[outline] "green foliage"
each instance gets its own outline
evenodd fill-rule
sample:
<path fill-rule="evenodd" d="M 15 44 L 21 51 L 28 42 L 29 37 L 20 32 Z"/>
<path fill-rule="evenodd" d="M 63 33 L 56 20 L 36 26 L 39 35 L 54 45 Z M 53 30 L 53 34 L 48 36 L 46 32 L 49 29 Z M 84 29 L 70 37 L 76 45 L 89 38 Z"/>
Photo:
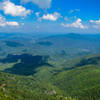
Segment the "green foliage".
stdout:
<path fill-rule="evenodd" d="M 64 71 L 59 74 L 54 78 L 55 80 L 54 84 L 56 85 L 54 86 L 58 86 L 61 90 L 65 90 L 64 91 L 65 96 L 66 94 L 71 96 L 74 97 L 78 98 L 80 100 L 99 100 L 100 98 L 100 94 L 99 96 L 100 92 L 100 70 L 99 65 L 95 64 L 97 65 L 92 64 L 94 65 L 89 64 L 91 65 L 88 64 L 88 61 L 86 66 L 86 62 L 84 67 L 83 65 L 82 67 L 82 64 L 80 68 L 78 65 L 78 68 L 73 68 L 72 70 Z M 98 61 L 100 62 L 99 59 Z M 92 61 L 92 58 L 91 59 Z"/>
<path fill-rule="evenodd" d="M 78 66 L 69 70 L 63 70 L 59 72 L 56 73 L 58 74 L 54 74 L 56 68 L 48 67 L 44 67 L 38 68 L 36 74 L 32 76 L 18 76 L 1 72 L 0 74 L 1 86 L 3 85 L 1 84 L 6 84 L 6 87 L 3 87 L 5 90 L 8 96 L 14 98 L 14 100 L 66 100 L 67 97 L 67 100 L 99 100 L 100 98 L 100 77 L 99 58 L 97 61 L 97 57 L 93 56 L 95 57 L 90 57 L 87 59 L 95 59 L 96 57 L 96 61 L 99 63 L 95 65 L 93 64 L 89 64 L 91 65 L 85 63 L 85 66 Z M 88 58 L 83 58 L 86 59 Z M 80 59 L 80 61 L 79 64 L 81 61 Z M 77 64 L 79 65 L 78 62 Z M 4 95 L 6 94 L 1 94 Z M 70 98 L 71 97 L 73 98 Z"/>
<path fill-rule="evenodd" d="M 96 55 L 84 57 L 83 56 L 96 53 L 100 53 L 100 36 L 81 35 L 73 34 L 63 35 L 59 35 L 51 36 L 47 37 L 47 35 L 41 36 L 33 36 L 32 34 L 28 35 L 23 34 L 20 36 L 17 34 L 14 35 L 10 34 L 0 34 L 0 51 L 0 72 L 0 100 L 100 100 L 100 55 Z"/>

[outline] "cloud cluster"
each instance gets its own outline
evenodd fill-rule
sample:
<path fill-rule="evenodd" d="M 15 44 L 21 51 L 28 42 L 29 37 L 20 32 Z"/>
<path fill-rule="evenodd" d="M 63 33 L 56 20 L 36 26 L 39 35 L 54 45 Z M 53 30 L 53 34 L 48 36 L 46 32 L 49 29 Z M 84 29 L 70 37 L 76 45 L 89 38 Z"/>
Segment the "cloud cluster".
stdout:
<path fill-rule="evenodd" d="M 76 21 L 70 24 L 62 24 L 63 27 L 67 27 L 76 28 L 84 29 L 88 28 L 88 27 L 82 24 L 82 21 L 79 17 Z"/>
<path fill-rule="evenodd" d="M 97 29 L 100 28 L 100 20 L 90 20 L 90 23 L 94 26 L 92 27 Z"/>
<path fill-rule="evenodd" d="M 51 4 L 52 0 L 20 0 L 25 3 L 31 2 L 37 5 L 41 8 L 43 9 L 46 8 L 46 9 L 51 7 Z"/>
<path fill-rule="evenodd" d="M 100 20 L 90 20 L 90 23 L 100 24 Z"/>
<path fill-rule="evenodd" d="M 0 4 L 0 9 L 4 11 L 5 14 L 15 16 L 25 16 L 31 13 L 31 10 L 28 10 L 22 6 L 16 5 L 13 3 L 7 0 L 8 1 L 4 1 L 4 2 Z"/>
<path fill-rule="evenodd" d="M 0 16 L 0 25 L 1 27 L 10 26 L 19 26 L 19 23 L 15 21 L 6 21 L 6 20 L 1 14 Z"/>
<path fill-rule="evenodd" d="M 21 2 L 26 3 L 31 2 L 39 6 L 40 9 L 41 7 L 43 11 L 41 11 L 35 12 L 33 16 L 35 15 L 35 16 L 38 20 L 39 21 L 45 20 L 50 21 L 54 21 L 52 22 L 58 21 L 59 18 L 61 18 L 61 20 L 63 23 L 61 24 L 62 26 L 70 29 L 70 28 L 83 29 L 87 29 L 91 28 L 91 27 L 96 29 L 99 28 L 100 28 L 100 20 L 91 20 L 85 21 L 85 25 L 82 20 L 82 19 L 79 18 L 75 16 L 68 17 L 62 16 L 61 13 L 59 13 L 55 11 L 54 13 L 50 13 L 48 12 L 44 13 L 44 9 L 47 9 L 51 7 L 52 0 L 20 0 Z M 0 27 L 11 26 L 15 26 L 24 25 L 24 23 L 20 24 L 18 22 L 14 21 L 7 21 L 6 18 L 7 15 L 10 15 L 16 18 L 16 16 L 20 16 L 21 18 L 25 18 L 25 16 L 26 16 L 32 12 L 32 10 L 30 10 L 21 5 L 17 5 L 12 2 L 9 0 L 3 0 L 0 4 L 0 10 L 4 11 L 3 12 L 4 17 L 5 16 L 4 18 L 1 14 L 0 17 Z M 73 14 L 75 15 L 75 12 L 80 12 L 80 9 L 74 9 L 72 10 L 71 10 L 67 13 L 71 14 L 69 15 Z M 72 21 L 72 20 L 76 20 L 73 22 Z M 37 29 L 39 28 L 38 26 Z M 71 21 L 72 23 L 70 23 Z"/>
<path fill-rule="evenodd" d="M 44 14 L 41 19 L 46 20 L 54 21 L 58 20 L 61 16 L 60 13 L 56 12 L 52 13 L 54 14 Z"/>

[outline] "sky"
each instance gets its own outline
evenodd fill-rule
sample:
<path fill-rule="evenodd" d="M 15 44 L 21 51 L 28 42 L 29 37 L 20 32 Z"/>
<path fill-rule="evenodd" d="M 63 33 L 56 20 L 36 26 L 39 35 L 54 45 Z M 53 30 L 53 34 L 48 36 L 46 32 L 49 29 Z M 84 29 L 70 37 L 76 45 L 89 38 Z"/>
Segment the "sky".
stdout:
<path fill-rule="evenodd" d="M 0 0 L 0 32 L 5 32 L 10 33 L 8 32 L 14 33 L 12 32 L 25 33 L 54 33 L 52 34 L 59 33 L 96 33 L 100 33 L 100 0 Z"/>

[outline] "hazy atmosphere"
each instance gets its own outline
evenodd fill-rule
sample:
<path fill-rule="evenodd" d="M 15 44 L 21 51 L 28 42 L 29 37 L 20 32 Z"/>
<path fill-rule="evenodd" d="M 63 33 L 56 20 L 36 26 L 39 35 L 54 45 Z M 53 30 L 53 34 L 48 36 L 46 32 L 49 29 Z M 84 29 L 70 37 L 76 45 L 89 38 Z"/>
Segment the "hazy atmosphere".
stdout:
<path fill-rule="evenodd" d="M 100 100 L 100 12 L 100 0 L 0 0 L 0 100 Z"/>

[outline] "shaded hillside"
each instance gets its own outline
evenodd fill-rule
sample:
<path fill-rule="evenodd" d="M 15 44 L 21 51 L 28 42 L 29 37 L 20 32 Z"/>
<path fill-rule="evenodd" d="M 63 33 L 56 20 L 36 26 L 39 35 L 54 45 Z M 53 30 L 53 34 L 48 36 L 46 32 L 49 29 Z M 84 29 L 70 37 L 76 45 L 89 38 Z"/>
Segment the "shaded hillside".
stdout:
<path fill-rule="evenodd" d="M 42 41 L 37 43 L 40 45 L 47 46 L 49 46 L 53 45 L 51 42 L 47 41 Z"/>
<path fill-rule="evenodd" d="M 40 66 L 36 68 L 35 67 L 36 73 L 31 76 L 24 76 L 21 74 L 18 75 L 17 73 L 12 74 L 1 72 L 0 73 L 0 81 L 1 90 L 2 90 L 3 87 L 5 91 L 0 91 L 1 95 L 3 92 L 3 95 L 8 95 L 9 98 L 13 98 L 15 100 L 66 100 L 66 98 L 68 98 L 67 100 L 100 100 L 100 68 L 99 66 L 100 60 L 96 58 L 100 57 L 98 56 L 93 56 L 89 57 L 86 57 L 77 61 L 78 62 L 74 65 L 79 65 L 79 63 L 84 59 L 88 59 L 95 60 L 97 61 L 96 65 L 95 63 L 92 64 L 87 62 L 87 64 L 79 66 L 76 66 L 71 69 L 64 70 L 62 67 L 62 69 L 51 67 L 42 67 Z M 18 69 L 16 69 L 20 74 L 21 72 L 20 68 Z M 54 72 L 58 70 L 59 70 L 56 75 Z M 20 58 L 22 59 L 23 57 L 21 56 Z M 10 56 L 13 57 L 14 57 L 14 55 Z M 13 68 L 9 69 L 12 70 Z M 7 62 L 6 60 L 5 64 Z M 74 62 L 75 61 L 71 62 L 74 63 Z M 34 69 L 33 66 L 32 69 Z M 23 59 L 22 61 L 24 61 Z M 11 62 L 10 60 L 9 62 Z M 19 66 L 21 67 L 23 66 Z M 13 70 L 12 72 L 14 72 Z M 4 100 L 6 100 L 5 98 Z M 18 57 L 19 59 L 19 56 Z M 17 57 L 16 58 L 17 60 Z M 67 66 L 67 63 L 66 64 Z M 72 99 L 73 98 L 75 99 Z"/>
<path fill-rule="evenodd" d="M 11 41 L 4 41 L 8 47 L 19 47 L 24 45 L 22 44 L 17 42 Z"/>
<path fill-rule="evenodd" d="M 35 36 L 31 34 L 29 35 L 21 34 L 23 35 L 17 35 L 19 34 L 14 35 L 8 34 L 9 35 L 1 34 L 0 35 L 0 49 L 1 47 L 0 54 L 0 92 L 1 100 L 100 100 L 100 56 L 96 53 L 100 53 L 100 35 L 84 35 L 74 34 L 52 35 L 54 36 L 46 35 L 42 35 L 44 36 L 37 35 Z M 89 55 L 93 55 L 94 56 L 87 56 Z M 83 57 L 86 56 L 88 57 Z"/>
<path fill-rule="evenodd" d="M 48 35 L 41 35 L 27 34 L 29 35 L 23 34 L 0 34 L 0 46 L 2 50 L 0 53 L 1 55 L 4 51 L 5 53 L 5 55 L 3 56 L 10 54 L 17 54 L 28 53 L 36 55 L 49 55 L 52 59 L 52 61 L 57 62 L 55 61 L 60 62 L 62 60 L 71 58 L 70 59 L 74 58 L 84 56 L 91 54 L 93 54 L 100 53 L 100 35 L 91 35 L 85 34 L 87 35 L 79 34 L 66 34 Z"/>
<path fill-rule="evenodd" d="M 28 54 L 16 55 L 11 55 L 9 54 L 6 58 L 2 59 L 0 59 L 0 62 L 5 64 L 8 63 L 16 63 L 11 67 L 13 68 L 8 68 L 3 71 L 6 72 L 13 74 L 24 75 L 28 76 L 29 75 L 33 75 L 35 73 L 35 69 L 44 65 L 51 66 L 51 65 L 47 63 L 49 62 L 47 62 L 49 57 L 47 56 L 40 56 L 36 55 L 38 56 L 33 56 Z"/>
<path fill-rule="evenodd" d="M 92 57 L 94 56 L 91 57 L 82 59 L 83 60 L 79 61 L 81 62 L 75 65 L 76 67 L 70 70 L 64 71 L 58 74 L 54 79 L 55 80 L 54 85 L 58 87 L 60 88 L 58 89 L 64 90 L 64 94 L 67 95 L 69 95 L 73 97 L 77 97 L 80 100 L 99 100 L 100 98 L 100 94 L 99 96 L 100 92 L 100 56 L 95 57 L 97 56 Z M 77 65 L 79 66 L 76 66 Z"/>
<path fill-rule="evenodd" d="M 100 56 L 95 56 L 91 57 L 88 57 L 83 59 L 77 64 L 75 65 L 78 66 L 91 65 L 95 65 L 95 66 L 99 64 L 100 64 Z"/>

